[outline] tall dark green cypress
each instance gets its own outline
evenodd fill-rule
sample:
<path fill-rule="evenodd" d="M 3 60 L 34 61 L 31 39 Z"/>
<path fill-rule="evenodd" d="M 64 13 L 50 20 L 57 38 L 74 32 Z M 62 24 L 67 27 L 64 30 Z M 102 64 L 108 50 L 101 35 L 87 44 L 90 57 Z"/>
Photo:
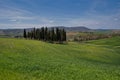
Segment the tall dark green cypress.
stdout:
<path fill-rule="evenodd" d="M 63 28 L 61 32 L 62 37 L 62 41 L 65 41 L 65 30 Z"/>
<path fill-rule="evenodd" d="M 51 37 L 52 41 L 55 41 L 55 35 L 54 28 L 52 28 L 51 33 Z"/>
<path fill-rule="evenodd" d="M 44 32 L 44 27 L 42 27 L 41 30 L 41 39 L 44 40 L 44 35 L 45 37 Z"/>
<path fill-rule="evenodd" d="M 37 29 L 33 28 L 33 38 L 36 39 L 36 30 Z"/>
<path fill-rule="evenodd" d="M 45 27 L 44 35 L 45 39 L 44 38 L 45 42 L 48 38 L 48 29 L 49 28 Z"/>
<path fill-rule="evenodd" d="M 67 39 L 66 34 L 66 30 L 64 33 L 64 41 L 68 40 Z"/>
<path fill-rule="evenodd" d="M 51 41 L 51 32 L 52 31 L 48 30 L 48 39 L 46 40 Z"/>
<path fill-rule="evenodd" d="M 39 37 L 41 41 L 43 36 L 42 33 L 42 29 L 41 27 L 40 32 L 39 34 L 41 35 Z"/>
<path fill-rule="evenodd" d="M 58 41 L 61 42 L 61 30 L 59 28 L 58 35 Z"/>
<path fill-rule="evenodd" d="M 59 28 L 56 28 L 56 41 L 59 41 Z"/>
<path fill-rule="evenodd" d="M 27 36 L 29 39 L 31 35 L 30 36 L 30 32 L 29 33 L 28 31 Z"/>
<path fill-rule="evenodd" d="M 39 29 L 36 29 L 35 33 L 36 31 L 36 39 L 39 40 Z"/>
<path fill-rule="evenodd" d="M 24 29 L 23 37 L 26 38 L 27 38 L 26 29 Z"/>
<path fill-rule="evenodd" d="M 41 32 L 40 34 L 41 30 L 42 29 L 37 29 L 39 30 L 38 33 L 38 38 L 40 41 L 41 37 Z"/>
<path fill-rule="evenodd" d="M 66 32 L 63 28 L 63 41 L 66 41 Z"/>

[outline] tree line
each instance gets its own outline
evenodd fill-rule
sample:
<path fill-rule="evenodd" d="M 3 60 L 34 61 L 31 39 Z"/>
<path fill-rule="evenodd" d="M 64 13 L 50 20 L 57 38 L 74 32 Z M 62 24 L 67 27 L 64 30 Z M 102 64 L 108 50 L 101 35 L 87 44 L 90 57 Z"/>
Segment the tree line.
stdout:
<path fill-rule="evenodd" d="M 30 31 L 26 31 L 26 29 L 24 29 L 23 37 L 27 39 L 33 39 L 38 40 L 49 41 L 53 41 L 51 42 L 55 41 L 60 42 L 66 41 L 66 31 L 63 29 L 55 28 L 51 28 L 43 27 L 39 29 L 37 28 L 32 28 L 34 29 Z"/>

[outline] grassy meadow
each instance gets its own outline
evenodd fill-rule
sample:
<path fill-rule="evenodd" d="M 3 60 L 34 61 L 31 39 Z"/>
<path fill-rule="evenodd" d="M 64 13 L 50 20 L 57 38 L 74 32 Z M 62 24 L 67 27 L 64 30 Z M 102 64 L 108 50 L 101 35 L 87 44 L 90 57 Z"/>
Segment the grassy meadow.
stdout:
<path fill-rule="evenodd" d="M 115 38 L 96 40 L 94 40 L 82 43 L 72 42 L 68 42 L 68 44 L 53 44 L 35 40 L 31 40 L 6 38 L 0 38 L 0 80 L 120 80 L 120 37 L 113 37 Z"/>

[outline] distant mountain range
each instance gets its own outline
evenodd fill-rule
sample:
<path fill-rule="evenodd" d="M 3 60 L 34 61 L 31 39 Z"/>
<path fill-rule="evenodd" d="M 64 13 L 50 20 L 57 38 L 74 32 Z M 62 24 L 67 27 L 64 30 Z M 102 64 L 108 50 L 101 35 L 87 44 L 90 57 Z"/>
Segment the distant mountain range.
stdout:
<path fill-rule="evenodd" d="M 67 31 L 74 31 L 72 32 L 77 31 L 87 31 L 92 30 L 84 26 L 82 26 L 70 27 L 58 26 L 56 27 L 63 28 Z M 56 28 L 55 26 L 54 28 Z"/>
<path fill-rule="evenodd" d="M 54 28 L 59 27 L 57 28 L 63 29 L 63 28 L 68 32 L 83 32 L 96 31 L 105 31 L 109 29 L 90 29 L 84 26 L 68 27 L 62 26 L 55 26 L 54 27 Z M 23 34 L 23 30 L 25 29 L 0 29 L 0 36 L 14 36 L 12 37 L 17 36 L 22 36 Z M 28 28 L 25 30 L 29 31 L 33 29 L 34 28 Z M 53 28 L 53 27 L 49 27 L 49 28 Z"/>

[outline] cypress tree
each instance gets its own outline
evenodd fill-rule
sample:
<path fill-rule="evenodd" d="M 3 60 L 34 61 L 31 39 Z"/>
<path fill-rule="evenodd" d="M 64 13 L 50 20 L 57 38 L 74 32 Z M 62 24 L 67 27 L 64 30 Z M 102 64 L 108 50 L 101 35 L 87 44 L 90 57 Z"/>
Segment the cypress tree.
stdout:
<path fill-rule="evenodd" d="M 38 41 L 39 37 L 39 29 L 36 29 L 35 33 L 36 31 L 36 38 Z"/>
<path fill-rule="evenodd" d="M 24 29 L 23 37 L 26 38 L 27 38 L 26 30 Z"/>
<path fill-rule="evenodd" d="M 63 38 L 64 36 L 63 41 L 66 41 L 66 32 L 63 28 Z"/>
<path fill-rule="evenodd" d="M 43 36 L 42 33 L 42 27 L 40 30 L 40 36 L 39 37 L 41 41 Z"/>
<path fill-rule="evenodd" d="M 60 29 L 56 28 L 56 41 L 59 41 L 59 30 Z"/>
<path fill-rule="evenodd" d="M 33 39 L 36 39 L 36 29 L 34 27 L 33 32 Z"/>
<path fill-rule="evenodd" d="M 44 35 L 45 37 L 44 32 L 44 27 L 42 27 L 41 30 L 41 39 L 44 40 Z"/>
<path fill-rule="evenodd" d="M 27 35 L 28 38 L 30 38 L 30 32 L 28 32 Z"/>
<path fill-rule="evenodd" d="M 61 41 L 61 30 L 59 28 L 58 35 L 58 39 L 60 43 Z"/>
<path fill-rule="evenodd" d="M 45 42 L 48 38 L 48 28 L 46 27 L 44 32 Z"/>
<path fill-rule="evenodd" d="M 61 29 L 61 33 L 60 31 L 61 37 L 61 41 L 65 40 L 64 39 L 64 29 Z"/>
<path fill-rule="evenodd" d="M 66 41 L 66 31 L 63 29 L 61 33 L 62 35 L 62 41 Z"/>
<path fill-rule="evenodd" d="M 38 38 L 40 41 L 41 37 L 41 29 L 38 29 Z"/>
<path fill-rule="evenodd" d="M 48 41 L 51 41 L 51 31 L 49 29 L 48 34 Z"/>
<path fill-rule="evenodd" d="M 54 27 L 53 29 L 52 27 L 51 34 L 52 41 L 55 41 L 55 36 Z"/>

